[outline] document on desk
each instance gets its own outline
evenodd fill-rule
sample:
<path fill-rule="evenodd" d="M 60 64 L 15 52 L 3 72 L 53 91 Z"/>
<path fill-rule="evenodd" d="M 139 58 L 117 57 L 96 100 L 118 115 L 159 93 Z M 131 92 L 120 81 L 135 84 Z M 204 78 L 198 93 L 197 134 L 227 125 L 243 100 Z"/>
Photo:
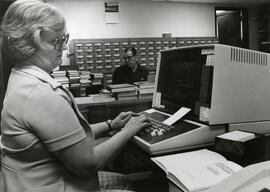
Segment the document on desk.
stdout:
<path fill-rule="evenodd" d="M 156 157 L 151 158 L 160 168 L 164 170 L 167 175 L 167 178 L 171 181 L 184 192 L 192 192 L 205 190 L 229 177 L 234 173 L 244 168 L 233 162 L 228 160 L 223 156 L 215 152 L 205 149 L 201 150 L 194 151 L 188 152 L 175 154 Z"/>
<path fill-rule="evenodd" d="M 235 191 L 239 192 L 256 191 L 266 192 L 270 190 L 270 181 L 269 183 L 270 174 L 269 169 L 270 171 L 270 161 L 264 161 L 259 163 L 258 163 L 247 166 L 226 179 L 213 186 L 206 191 L 204 192 L 226 192 Z"/>
<path fill-rule="evenodd" d="M 163 122 L 164 124 L 171 125 L 186 115 L 191 109 L 183 107 L 181 108 L 175 113 L 167 119 L 164 121 Z"/>
<path fill-rule="evenodd" d="M 231 132 L 229 132 L 218 136 L 216 137 L 228 140 L 243 142 L 253 139 L 256 137 L 254 133 L 252 133 L 241 131 L 236 130 Z"/>

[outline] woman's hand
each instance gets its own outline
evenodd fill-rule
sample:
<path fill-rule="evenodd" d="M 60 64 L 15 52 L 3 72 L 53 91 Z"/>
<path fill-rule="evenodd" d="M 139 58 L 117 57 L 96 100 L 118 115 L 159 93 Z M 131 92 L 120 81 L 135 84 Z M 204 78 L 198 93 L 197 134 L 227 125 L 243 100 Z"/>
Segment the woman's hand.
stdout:
<path fill-rule="evenodd" d="M 146 116 L 142 115 L 138 116 L 129 118 L 131 119 L 126 123 L 126 124 L 122 130 L 122 131 L 126 131 L 130 137 L 131 137 L 137 134 L 137 132 L 138 132 L 143 128 L 149 126 L 151 126 L 151 124 Z"/>
<path fill-rule="evenodd" d="M 130 119 L 133 116 L 137 116 L 139 115 L 133 112 L 129 111 L 130 112 L 121 112 L 116 118 L 112 120 L 111 125 L 112 129 L 116 130 L 119 129 L 123 128 Z"/>

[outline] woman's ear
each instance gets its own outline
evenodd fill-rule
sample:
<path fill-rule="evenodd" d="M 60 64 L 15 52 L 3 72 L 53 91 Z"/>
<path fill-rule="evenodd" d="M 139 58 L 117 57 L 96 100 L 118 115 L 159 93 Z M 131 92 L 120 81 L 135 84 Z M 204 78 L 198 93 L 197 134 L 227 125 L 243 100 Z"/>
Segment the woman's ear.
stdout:
<path fill-rule="evenodd" d="M 37 47 L 40 48 L 41 42 L 41 31 L 42 30 L 38 29 L 34 32 L 33 37 L 34 37 L 34 41 Z"/>
<path fill-rule="evenodd" d="M 49 45 L 49 43 L 50 37 L 49 32 L 41 30 L 36 30 L 36 32 L 34 34 L 34 40 L 36 44 L 39 49 L 48 49 Z"/>

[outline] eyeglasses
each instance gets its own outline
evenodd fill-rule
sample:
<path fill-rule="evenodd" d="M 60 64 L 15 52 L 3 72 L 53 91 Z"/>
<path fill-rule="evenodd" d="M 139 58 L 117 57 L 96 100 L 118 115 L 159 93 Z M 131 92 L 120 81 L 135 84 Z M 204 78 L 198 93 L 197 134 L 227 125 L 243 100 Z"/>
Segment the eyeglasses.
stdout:
<path fill-rule="evenodd" d="M 133 56 L 124 56 L 124 59 L 127 61 L 135 60 L 135 57 Z"/>
<path fill-rule="evenodd" d="M 55 40 L 51 41 L 51 44 L 54 45 L 54 48 L 60 50 L 62 48 L 64 41 L 67 45 L 69 38 L 69 33 L 66 34 L 61 37 L 57 37 Z"/>

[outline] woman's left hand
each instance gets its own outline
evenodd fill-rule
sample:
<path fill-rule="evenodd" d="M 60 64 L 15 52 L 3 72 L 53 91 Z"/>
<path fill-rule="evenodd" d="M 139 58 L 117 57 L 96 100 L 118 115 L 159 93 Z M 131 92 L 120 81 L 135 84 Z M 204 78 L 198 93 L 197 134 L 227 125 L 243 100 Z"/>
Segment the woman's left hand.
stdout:
<path fill-rule="evenodd" d="M 125 126 L 125 125 L 129 120 L 132 116 L 138 116 L 138 114 L 130 111 L 128 112 L 122 112 L 114 119 L 113 119 L 111 124 L 112 128 L 112 129 L 117 130 L 115 129 L 120 129 Z"/>

